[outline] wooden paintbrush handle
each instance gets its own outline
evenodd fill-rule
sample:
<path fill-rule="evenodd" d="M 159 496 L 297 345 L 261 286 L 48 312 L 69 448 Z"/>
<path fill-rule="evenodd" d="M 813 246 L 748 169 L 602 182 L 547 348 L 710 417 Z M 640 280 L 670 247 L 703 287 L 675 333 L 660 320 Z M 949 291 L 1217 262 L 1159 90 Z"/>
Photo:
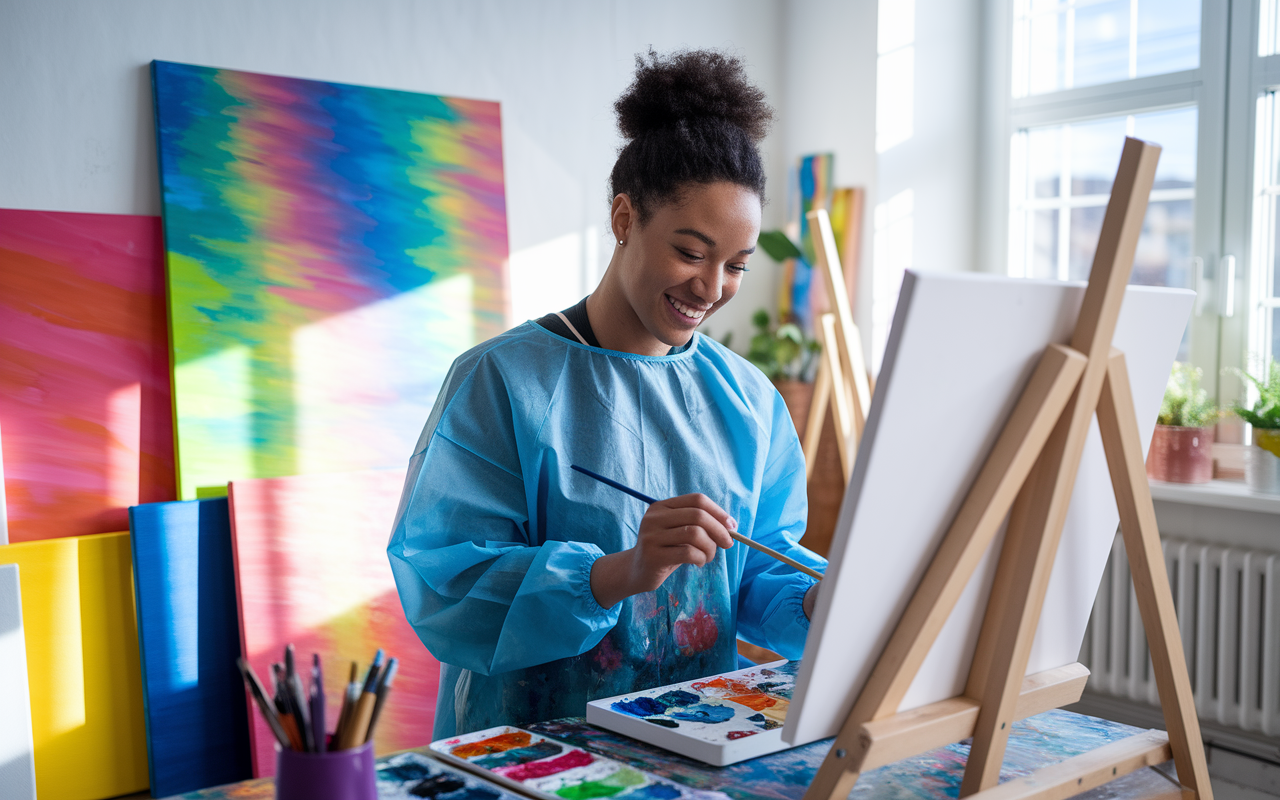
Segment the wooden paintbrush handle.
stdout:
<path fill-rule="evenodd" d="M 780 561 L 785 564 L 819 581 L 822 581 L 822 574 L 782 554 L 756 542 L 749 538 L 734 531 L 729 531 L 730 536 L 735 540 Z"/>

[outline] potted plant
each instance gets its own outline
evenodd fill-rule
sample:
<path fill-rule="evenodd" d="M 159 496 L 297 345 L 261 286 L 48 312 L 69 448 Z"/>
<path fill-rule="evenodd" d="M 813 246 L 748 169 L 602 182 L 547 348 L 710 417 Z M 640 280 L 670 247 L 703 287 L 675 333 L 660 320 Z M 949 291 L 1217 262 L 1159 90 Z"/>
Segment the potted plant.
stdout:
<path fill-rule="evenodd" d="M 1246 408 L 1238 403 L 1233 403 L 1232 412 L 1252 426 L 1253 446 L 1247 449 L 1245 462 L 1246 480 L 1251 490 L 1280 495 L 1280 362 L 1273 360 L 1262 380 L 1239 370 L 1235 372 L 1252 383 L 1258 391 L 1259 397 L 1252 408 Z"/>
<path fill-rule="evenodd" d="M 1221 414 L 1200 384 L 1203 371 L 1188 364 L 1174 362 L 1162 402 L 1147 461 L 1147 473 L 1151 479 L 1176 483 L 1204 483 L 1212 480 L 1213 470 L 1212 449 L 1213 427 Z"/>

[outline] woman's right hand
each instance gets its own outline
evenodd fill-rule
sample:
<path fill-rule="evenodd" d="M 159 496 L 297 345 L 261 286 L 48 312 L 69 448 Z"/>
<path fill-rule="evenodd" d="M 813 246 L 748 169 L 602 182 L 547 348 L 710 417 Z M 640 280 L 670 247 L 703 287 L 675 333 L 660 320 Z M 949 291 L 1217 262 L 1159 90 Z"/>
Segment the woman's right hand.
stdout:
<path fill-rule="evenodd" d="M 636 545 L 627 550 L 603 556 L 594 563 L 590 577 L 591 589 L 598 603 L 608 609 L 628 596 L 656 590 L 675 569 L 684 564 L 703 566 L 713 560 L 719 548 L 730 548 L 734 543 L 728 531 L 736 529 L 736 520 L 703 494 L 689 494 L 657 502 L 650 506 L 641 521 Z"/>

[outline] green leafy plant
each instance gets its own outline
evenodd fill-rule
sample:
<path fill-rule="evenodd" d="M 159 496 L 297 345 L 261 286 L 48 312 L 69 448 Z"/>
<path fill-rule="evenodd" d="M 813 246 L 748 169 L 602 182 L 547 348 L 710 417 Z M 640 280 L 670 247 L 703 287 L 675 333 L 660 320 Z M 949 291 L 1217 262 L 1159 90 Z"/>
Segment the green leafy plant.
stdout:
<path fill-rule="evenodd" d="M 1198 368 L 1179 362 L 1174 362 L 1161 405 L 1157 422 L 1162 425 L 1171 426 L 1200 428 L 1213 424 L 1220 416 L 1220 412 L 1216 405 L 1208 399 L 1207 391 L 1201 387 L 1202 371 Z"/>
<path fill-rule="evenodd" d="M 803 257 L 800 249 L 786 234 L 779 230 L 760 232 L 757 242 L 761 249 L 775 261 L 780 263 L 788 259 Z"/>
<path fill-rule="evenodd" d="M 1236 403 L 1232 404 L 1232 412 L 1255 428 L 1271 430 L 1280 429 L 1280 363 L 1273 359 L 1263 380 L 1257 378 L 1238 369 L 1233 370 L 1236 374 L 1252 383 L 1259 391 L 1259 398 L 1250 409 Z"/>
<path fill-rule="evenodd" d="M 752 337 L 746 358 L 758 367 L 772 381 L 785 380 L 806 380 L 811 373 L 815 356 L 822 348 L 817 341 L 806 336 L 799 326 L 792 323 L 786 323 L 774 326 L 768 310 L 760 309 L 753 316 L 752 321 L 757 331 Z"/>

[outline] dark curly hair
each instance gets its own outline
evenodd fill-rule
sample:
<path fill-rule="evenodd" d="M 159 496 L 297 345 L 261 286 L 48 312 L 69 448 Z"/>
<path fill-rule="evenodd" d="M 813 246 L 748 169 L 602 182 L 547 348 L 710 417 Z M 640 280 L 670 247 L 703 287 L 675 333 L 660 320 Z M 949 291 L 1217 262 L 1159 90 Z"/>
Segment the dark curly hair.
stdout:
<path fill-rule="evenodd" d="M 774 111 L 765 101 L 765 93 L 749 82 L 739 59 L 710 50 L 681 51 L 661 57 L 651 49 L 646 56 L 636 55 L 636 78 L 614 105 L 621 133 L 628 141 L 622 148 L 610 176 L 610 201 L 620 193 L 628 194 L 643 224 L 660 204 L 679 200 L 682 189 L 691 183 L 732 182 L 754 191 L 764 202 L 765 174 L 757 143 L 767 134 Z"/>

